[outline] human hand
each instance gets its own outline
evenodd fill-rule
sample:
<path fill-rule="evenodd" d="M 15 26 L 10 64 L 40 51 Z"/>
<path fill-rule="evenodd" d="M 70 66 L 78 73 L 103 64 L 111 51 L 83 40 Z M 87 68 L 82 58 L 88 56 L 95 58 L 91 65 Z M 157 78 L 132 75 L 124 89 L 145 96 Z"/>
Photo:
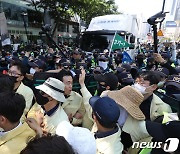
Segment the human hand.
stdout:
<path fill-rule="evenodd" d="M 40 126 L 35 119 L 31 118 L 27 118 L 26 121 L 30 128 L 34 130 L 38 136 L 39 135 L 41 137 L 43 133 L 43 132 Z"/>
<path fill-rule="evenodd" d="M 165 61 L 159 53 L 154 53 L 153 55 L 156 62 L 161 63 L 165 63 Z"/>
<path fill-rule="evenodd" d="M 86 74 L 84 68 L 81 69 L 81 74 L 79 76 L 79 84 L 81 85 L 81 89 L 85 84 L 84 82 L 85 80 L 85 76 Z"/>
<path fill-rule="evenodd" d="M 42 112 L 41 111 L 37 111 L 35 114 L 36 119 L 38 124 L 41 126 L 43 123 L 44 116 Z"/>
<path fill-rule="evenodd" d="M 82 114 L 81 114 L 77 112 L 73 117 L 77 119 L 82 119 L 83 118 Z"/>

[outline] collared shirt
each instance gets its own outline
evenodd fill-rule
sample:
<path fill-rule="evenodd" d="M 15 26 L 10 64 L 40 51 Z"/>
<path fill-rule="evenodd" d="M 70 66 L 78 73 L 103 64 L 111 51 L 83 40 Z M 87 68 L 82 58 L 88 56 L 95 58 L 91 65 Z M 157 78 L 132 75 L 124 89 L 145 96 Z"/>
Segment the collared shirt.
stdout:
<path fill-rule="evenodd" d="M 94 136 L 96 139 L 99 138 L 103 138 L 114 134 L 118 132 L 119 128 L 117 126 L 116 128 L 110 131 L 104 132 L 99 132 L 97 131 L 94 135 Z"/>
<path fill-rule="evenodd" d="M 144 101 L 140 104 L 140 108 L 141 110 L 144 114 L 146 118 L 146 120 L 150 120 L 150 114 L 151 102 L 153 98 L 153 95 L 152 95 L 149 97 Z"/>
<path fill-rule="evenodd" d="M 0 131 L 0 137 L 4 136 L 6 134 L 16 129 L 23 124 L 20 122 L 19 123 L 14 129 L 13 127 L 13 129 L 6 132 L 4 131 Z"/>
<path fill-rule="evenodd" d="M 45 111 L 44 115 L 48 114 L 46 115 L 51 116 L 58 108 L 60 104 L 59 102 L 57 105 L 50 110 L 48 111 L 45 110 L 44 106 L 42 106 L 43 110 Z"/>

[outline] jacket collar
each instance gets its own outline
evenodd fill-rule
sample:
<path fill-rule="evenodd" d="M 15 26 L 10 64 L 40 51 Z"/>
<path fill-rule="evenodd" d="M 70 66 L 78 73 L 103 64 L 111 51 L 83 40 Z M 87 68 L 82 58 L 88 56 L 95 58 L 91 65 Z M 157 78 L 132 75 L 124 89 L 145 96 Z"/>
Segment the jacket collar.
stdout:
<path fill-rule="evenodd" d="M 4 144 L 10 140 L 21 134 L 25 131 L 26 131 L 27 127 L 30 127 L 26 124 L 28 123 L 24 123 L 24 124 L 13 130 L 4 135 L 5 136 L 0 137 L 0 146 Z"/>

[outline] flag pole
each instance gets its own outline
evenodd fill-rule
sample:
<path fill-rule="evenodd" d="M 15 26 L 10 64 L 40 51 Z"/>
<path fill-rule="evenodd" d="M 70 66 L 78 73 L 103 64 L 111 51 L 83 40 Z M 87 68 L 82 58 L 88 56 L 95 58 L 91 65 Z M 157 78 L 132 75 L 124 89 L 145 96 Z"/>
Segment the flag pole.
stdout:
<path fill-rule="evenodd" d="M 109 56 L 109 58 L 112 51 L 112 48 L 116 34 L 117 34 L 117 31 L 116 31 L 113 38 L 110 49 Z"/>

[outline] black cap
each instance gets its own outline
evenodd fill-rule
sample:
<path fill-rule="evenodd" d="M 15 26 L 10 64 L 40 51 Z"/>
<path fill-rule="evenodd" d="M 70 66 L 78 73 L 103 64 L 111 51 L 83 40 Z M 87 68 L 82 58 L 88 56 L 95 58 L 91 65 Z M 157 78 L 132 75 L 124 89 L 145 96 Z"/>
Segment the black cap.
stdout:
<path fill-rule="evenodd" d="M 124 64 L 124 63 L 120 66 L 126 70 L 126 72 L 130 72 L 131 68 L 131 65 L 127 64 Z"/>
<path fill-rule="evenodd" d="M 167 68 L 161 67 L 162 68 L 158 68 L 154 71 L 162 77 L 166 77 L 169 76 L 169 70 Z"/>
<path fill-rule="evenodd" d="M 172 75 L 170 76 L 169 76 L 166 82 L 166 86 L 173 86 L 179 89 L 180 89 L 180 76 L 178 75 Z"/>
<path fill-rule="evenodd" d="M 45 65 L 45 62 L 41 60 L 37 59 L 39 60 L 35 60 L 34 62 L 29 62 L 29 64 L 28 62 L 29 66 L 33 67 L 37 67 L 41 69 L 44 69 Z"/>
<path fill-rule="evenodd" d="M 133 79 L 131 74 L 127 72 L 121 72 L 123 73 L 119 73 L 117 76 L 120 84 L 121 83 L 132 84 L 134 81 L 134 79 Z"/>

